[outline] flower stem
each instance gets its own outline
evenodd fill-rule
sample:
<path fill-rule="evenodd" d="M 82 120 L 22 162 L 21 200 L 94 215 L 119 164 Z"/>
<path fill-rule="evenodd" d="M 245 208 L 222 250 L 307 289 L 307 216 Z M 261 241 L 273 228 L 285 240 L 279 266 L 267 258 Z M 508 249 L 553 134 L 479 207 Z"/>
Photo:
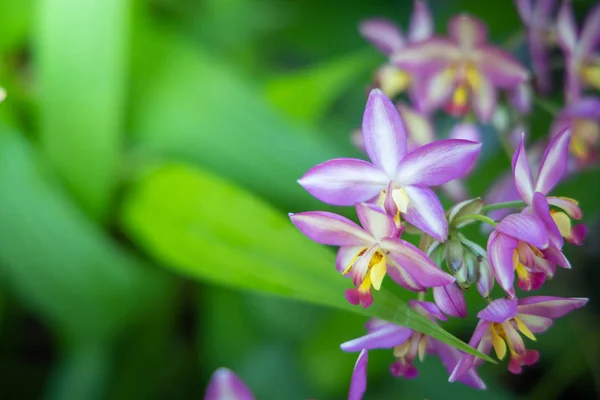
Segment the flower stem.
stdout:
<path fill-rule="evenodd" d="M 524 202 L 520 200 L 516 200 L 518 201 L 503 202 L 499 203 L 488 204 L 482 207 L 481 212 L 485 213 L 496 210 L 510 208 L 517 208 L 525 206 Z"/>
<path fill-rule="evenodd" d="M 496 221 L 495 221 L 491 218 L 484 215 L 476 214 L 468 214 L 457 218 L 457 219 L 453 221 L 456 225 L 457 224 L 464 221 L 473 220 L 478 220 L 478 221 L 486 223 L 492 226 L 496 226 Z"/>
<path fill-rule="evenodd" d="M 549 114 L 553 116 L 557 115 L 560 110 L 558 106 L 547 100 L 539 97 L 535 97 L 534 100 L 535 104 L 545 111 Z"/>

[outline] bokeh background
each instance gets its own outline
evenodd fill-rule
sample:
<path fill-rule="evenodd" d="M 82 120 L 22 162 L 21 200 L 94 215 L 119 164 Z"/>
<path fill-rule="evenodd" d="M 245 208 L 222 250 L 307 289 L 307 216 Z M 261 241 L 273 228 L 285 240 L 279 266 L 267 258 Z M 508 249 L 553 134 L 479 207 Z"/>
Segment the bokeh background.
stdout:
<path fill-rule="evenodd" d="M 385 60 L 358 35 L 357 22 L 369 16 L 386 16 L 406 25 L 412 1 L 222 0 L 3 0 L 0 4 L 0 82 L 9 96 L 0 106 L 0 399 L 201 399 L 210 373 L 224 365 L 236 371 L 261 399 L 345 399 L 356 354 L 342 353 L 339 344 L 363 333 L 364 316 L 246 290 L 266 264 L 277 267 L 292 280 L 300 279 L 306 265 L 331 263 L 333 252 L 312 244 L 295 231 L 286 218 L 287 213 L 326 208 L 304 192 L 295 181 L 312 165 L 334 157 L 360 155 L 350 144 L 350 132 L 359 125 L 373 70 Z M 480 368 L 489 388 L 485 393 L 447 382 L 447 375 L 438 360 L 431 357 L 419 365 L 421 376 L 411 382 L 390 377 L 391 351 L 370 352 L 368 399 L 556 399 L 600 397 L 599 236 L 600 173 L 594 167 L 562 184 L 555 193 L 579 199 L 591 232 L 584 247 L 568 249 L 574 269 L 560 272 L 544 290 L 557 295 L 592 298 L 586 308 L 562 319 L 533 345 L 543 353 L 539 363 L 519 376 L 511 376 L 503 365 Z M 495 43 L 510 43 L 517 56 L 527 61 L 518 16 L 511 1 L 430 0 L 438 32 L 444 32 L 446 21 L 455 13 L 466 11 L 485 20 Z M 467 184 L 473 196 L 482 195 L 491 182 L 510 166 L 489 126 L 483 128 L 485 147 L 478 167 Z M 531 138 L 545 136 L 552 117 L 536 107 L 529 122 Z M 476 322 L 471 317 L 464 321 L 452 320 L 443 327 L 467 341 Z M 582 17 L 594 1 L 573 1 L 578 17 Z M 439 118 L 439 133 L 442 138 L 453 121 Z M 469 307 L 473 315 L 484 306 L 474 295 Z M 266 285 L 264 290 L 286 294 L 286 290 Z M 561 104 L 559 90 L 547 100 Z M 560 88 L 561 70 L 557 68 L 556 83 Z M 407 300 L 414 295 L 398 292 Z"/>

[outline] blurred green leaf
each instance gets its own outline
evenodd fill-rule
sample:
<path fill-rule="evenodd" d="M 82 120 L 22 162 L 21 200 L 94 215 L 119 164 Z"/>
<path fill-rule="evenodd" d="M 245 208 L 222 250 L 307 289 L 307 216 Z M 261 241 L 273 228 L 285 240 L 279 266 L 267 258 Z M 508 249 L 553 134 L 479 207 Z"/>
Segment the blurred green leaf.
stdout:
<path fill-rule="evenodd" d="M 40 115 L 41 142 L 44 150 L 64 180 L 69 190 L 88 213 L 98 219 L 105 217 L 114 186 L 118 163 L 121 131 L 124 127 L 124 102 L 126 83 L 129 23 L 129 0 L 41 0 L 39 22 L 36 40 L 36 50 L 41 90 Z"/>
<path fill-rule="evenodd" d="M 143 311 L 152 298 L 161 294 L 163 283 L 158 279 L 160 275 L 121 249 L 80 212 L 64 193 L 46 179 L 31 149 L 21 136 L 3 131 L 0 135 L 0 218 L 0 263 L 4 268 L 4 276 L 12 291 L 26 304 L 51 322 L 61 335 L 72 341 L 92 342 L 109 338 Z"/>
<path fill-rule="evenodd" d="M 173 164 L 157 168 L 144 176 L 125 200 L 122 217 L 126 231 L 160 261 L 186 275 L 220 284 L 273 294 L 377 317 L 417 330 L 471 353 L 477 353 L 459 340 L 410 308 L 405 302 L 383 289 L 377 292 L 373 306 L 366 309 L 349 305 L 342 294 L 350 282 L 335 271 L 333 252 L 308 240 L 286 218 L 259 199 L 233 185 L 219 179 L 214 175 L 180 164 Z"/>
<path fill-rule="evenodd" d="M 5 51 L 13 48 L 18 45 L 22 45 L 25 40 L 28 36 L 34 8 L 35 0 L 21 0 L 17 1 L 6 1 L 0 2 L 0 51 Z"/>
<path fill-rule="evenodd" d="M 174 35 L 164 33 L 157 29 L 151 30 L 143 25 L 136 30 L 133 72 L 133 105 L 132 130 L 139 144 L 137 157 L 171 157 L 191 159 L 255 192 L 284 209 L 304 209 L 308 206 L 324 208 L 323 204 L 309 197 L 296 182 L 307 170 L 316 164 L 341 155 L 323 137 L 290 123 L 268 103 L 259 87 L 252 86 L 228 65 L 206 54 L 199 48 Z"/>
<path fill-rule="evenodd" d="M 287 73 L 271 79 L 266 86 L 267 98 L 279 109 L 291 117 L 306 122 L 313 123 L 321 119 L 333 104 L 345 90 L 356 83 L 365 72 L 376 67 L 377 57 L 373 57 L 373 51 L 364 51 L 321 63 L 318 65 L 295 72 Z"/>

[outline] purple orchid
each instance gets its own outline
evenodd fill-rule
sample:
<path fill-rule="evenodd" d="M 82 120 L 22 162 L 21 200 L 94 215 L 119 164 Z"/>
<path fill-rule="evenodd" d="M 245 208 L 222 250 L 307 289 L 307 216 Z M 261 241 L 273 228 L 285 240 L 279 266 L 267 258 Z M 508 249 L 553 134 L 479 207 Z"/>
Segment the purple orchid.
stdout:
<path fill-rule="evenodd" d="M 417 356 L 422 362 L 426 354 L 438 355 L 449 374 L 454 370 L 463 353 L 458 350 L 439 341 L 414 330 L 377 319 L 371 319 L 366 326 L 368 332 L 365 336 L 346 342 L 341 345 L 342 350 L 349 352 L 360 352 L 352 377 L 349 400 L 361 400 L 367 385 L 366 381 L 367 351 L 374 349 L 392 349 L 396 360 L 390 367 L 391 375 L 411 379 L 418 376 L 418 371 L 413 364 Z M 413 300 L 408 303 L 411 307 L 432 321 L 446 320 L 446 318 L 435 304 Z M 485 384 L 472 368 L 459 379 L 462 383 L 478 389 L 485 389 Z"/>
<path fill-rule="evenodd" d="M 408 37 L 404 37 L 400 29 L 390 20 L 383 18 L 368 19 L 360 23 L 359 30 L 362 36 L 369 41 L 379 50 L 388 57 L 392 57 L 393 54 L 403 49 L 407 43 L 416 43 L 432 36 L 433 32 L 433 21 L 426 2 L 422 0 L 415 0 L 408 33 Z M 388 62 L 384 65 L 378 68 L 376 74 L 376 83 L 379 88 L 390 97 L 394 97 L 403 92 L 411 85 L 411 77 L 409 73 Z"/>
<path fill-rule="evenodd" d="M 570 129 L 572 137 L 570 145 L 570 151 L 579 166 L 588 166 L 594 164 L 598 159 L 598 144 L 600 140 L 600 98 L 594 97 L 583 97 L 566 106 L 557 116 L 551 127 L 551 135 L 554 136 L 562 131 L 566 129 Z"/>
<path fill-rule="evenodd" d="M 589 13 L 579 33 L 570 2 L 565 0 L 559 12 L 557 22 L 557 33 L 559 45 L 564 53 L 566 74 L 565 101 L 570 104 L 581 96 L 583 88 L 587 86 L 600 89 L 600 56 L 594 52 L 600 41 L 600 4 L 593 8 Z"/>
<path fill-rule="evenodd" d="M 204 400 L 229 400 L 233 399 L 238 400 L 254 400 L 255 398 L 252 393 L 239 377 L 238 377 L 230 370 L 226 368 L 219 368 L 213 373 L 205 393 Z"/>
<path fill-rule="evenodd" d="M 481 144 L 462 140 L 445 140 L 437 141 L 407 152 L 407 139 L 403 124 L 397 110 L 389 99 L 379 89 L 374 89 L 369 95 L 362 123 L 363 143 L 372 163 L 357 159 L 334 159 L 315 166 L 298 181 L 310 194 L 327 203 L 335 205 L 346 206 L 365 201 L 374 201 L 379 195 L 388 212 L 399 213 L 410 223 L 440 241 L 444 241 L 447 236 L 447 223 L 442 205 L 429 186 L 436 186 L 464 176 L 475 160 L 481 148 Z"/>
<path fill-rule="evenodd" d="M 392 55 L 391 59 L 393 64 L 419 77 L 415 82 L 413 97 L 418 103 L 418 108 L 425 113 L 430 112 L 444 105 L 447 111 L 455 115 L 464 115 L 469 109 L 469 103 L 480 121 L 486 122 L 491 119 L 496 103 L 496 88 L 511 90 L 528 80 L 528 71 L 507 53 L 487 43 L 487 30 L 482 21 L 467 15 L 458 15 L 449 22 L 449 39 L 434 37 L 418 43 L 409 45 L 402 50 Z"/>
<path fill-rule="evenodd" d="M 551 244 L 558 249 L 562 248 L 564 237 L 573 244 L 580 244 L 583 240 L 586 231 L 585 226 L 580 224 L 573 228 L 571 226 L 571 218 L 578 220 L 582 218 L 582 213 L 576 201 L 572 199 L 561 197 L 546 196 L 565 175 L 567 171 L 570 137 L 570 130 L 566 129 L 553 137 L 542 156 L 537 180 L 534 182 L 524 145 L 524 135 L 513 157 L 513 175 L 516 188 L 522 200 L 532 208 L 532 212 L 542 220 L 547 228 Z M 563 211 L 550 210 L 550 205 L 558 208 Z"/>
<path fill-rule="evenodd" d="M 555 0 L 515 0 L 518 12 L 522 22 L 526 28 L 528 48 L 536 82 L 538 89 L 543 93 L 548 93 L 551 88 L 551 82 L 549 56 L 549 48 L 553 44 L 555 35 L 555 28 L 551 17 L 554 6 Z"/>
<path fill-rule="evenodd" d="M 509 371 L 515 374 L 521 373 L 523 364 L 528 366 L 537 362 L 539 355 L 536 350 L 527 350 L 519 332 L 532 340 L 535 340 L 534 333 L 543 333 L 552 325 L 553 319 L 561 317 L 585 305 L 589 299 L 581 298 L 565 298 L 546 296 L 536 296 L 522 299 L 497 299 L 491 303 L 477 315 L 480 320 L 468 345 L 487 355 L 493 346 L 498 359 L 503 360 L 508 346 L 510 360 L 508 366 Z M 469 373 L 484 361 L 464 353 L 448 380 L 452 382 L 459 379 Z"/>
<path fill-rule="evenodd" d="M 421 250 L 409 243 L 398 238 L 401 232 L 392 218 L 379 208 L 370 204 L 356 204 L 357 215 L 364 229 L 353 222 L 339 215 L 327 212 L 307 212 L 296 214 L 290 214 L 290 218 L 300 231 L 313 240 L 322 244 L 340 246 L 336 261 L 338 271 L 352 276 L 355 289 L 346 290 L 346 296 L 349 302 L 367 307 L 372 303 L 371 287 L 379 290 L 386 273 L 401 286 L 414 291 L 424 291 L 426 287 L 446 285 L 454 281 L 454 278 L 439 269 Z"/>

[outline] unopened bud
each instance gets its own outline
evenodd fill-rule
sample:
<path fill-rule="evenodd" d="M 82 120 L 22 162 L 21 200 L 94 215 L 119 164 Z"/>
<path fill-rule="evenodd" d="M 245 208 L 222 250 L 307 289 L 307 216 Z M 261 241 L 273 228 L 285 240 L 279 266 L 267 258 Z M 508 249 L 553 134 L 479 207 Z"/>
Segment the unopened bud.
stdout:
<path fill-rule="evenodd" d="M 465 221 L 458 223 L 453 222 L 463 215 L 479 214 L 483 206 L 483 201 L 479 198 L 474 199 L 469 199 L 457 204 L 450 209 L 448 213 L 448 220 L 451 227 L 455 227 L 457 228 L 465 225 L 473 221 Z"/>
<path fill-rule="evenodd" d="M 489 263 L 487 259 L 481 256 L 479 264 L 479 278 L 477 282 L 477 289 L 481 296 L 485 298 L 489 297 L 489 295 L 493 287 L 494 283 L 494 277 L 491 270 Z"/>
<path fill-rule="evenodd" d="M 453 274 L 463 266 L 463 247 L 459 239 L 451 236 L 447 242 L 445 248 L 445 254 L 446 264 L 448 268 Z"/>

